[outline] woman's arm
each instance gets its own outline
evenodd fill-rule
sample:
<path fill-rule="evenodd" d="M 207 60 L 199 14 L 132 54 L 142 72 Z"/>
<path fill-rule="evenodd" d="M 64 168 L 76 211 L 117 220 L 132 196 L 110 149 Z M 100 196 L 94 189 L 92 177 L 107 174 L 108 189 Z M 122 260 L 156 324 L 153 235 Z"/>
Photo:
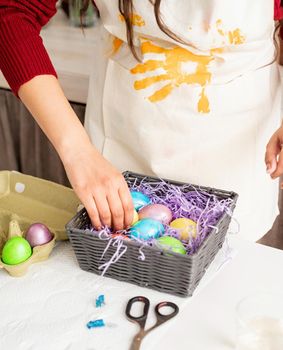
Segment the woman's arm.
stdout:
<path fill-rule="evenodd" d="M 103 224 L 113 226 L 117 230 L 130 226 L 133 216 L 133 205 L 127 185 L 123 177 L 109 162 L 104 159 L 91 143 L 87 134 L 64 95 L 56 78 L 52 76 L 41 75 L 34 78 L 20 87 L 19 92 L 19 96 L 36 120 L 56 149 L 63 163 L 72 186 L 86 208 L 94 226 L 99 227 Z"/>
<path fill-rule="evenodd" d="M 85 131 L 64 95 L 56 78 L 56 74 L 40 37 L 40 29 L 56 11 L 56 0 L 0 0 L 0 67 L 12 89 L 21 99 L 57 150 L 64 165 L 71 184 L 87 210 L 94 225 L 99 228 L 102 224 L 113 225 L 115 229 L 121 229 L 130 225 L 133 215 L 133 206 L 129 190 L 123 177 L 113 166 L 106 161 L 92 145 Z"/>

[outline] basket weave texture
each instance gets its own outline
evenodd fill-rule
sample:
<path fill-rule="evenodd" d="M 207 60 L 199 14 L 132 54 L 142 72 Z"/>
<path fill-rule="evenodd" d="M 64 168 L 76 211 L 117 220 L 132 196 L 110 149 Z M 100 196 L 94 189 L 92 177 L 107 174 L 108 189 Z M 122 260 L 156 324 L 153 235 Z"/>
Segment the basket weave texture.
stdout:
<path fill-rule="evenodd" d="M 131 283 L 163 292 L 183 297 L 191 296 L 217 253 L 222 246 L 232 217 L 225 212 L 218 222 L 216 228 L 211 231 L 202 243 L 197 252 L 191 255 L 183 255 L 173 252 L 167 253 L 156 247 L 144 246 L 142 250 L 145 256 L 144 262 L 138 259 L 141 243 L 131 240 L 124 240 L 124 245 L 128 246 L 126 253 L 117 261 L 108 268 L 104 275 L 118 280 Z M 67 232 L 81 269 L 98 274 L 103 273 L 98 267 L 109 261 L 116 251 L 116 247 L 110 246 L 102 259 L 101 257 L 109 241 L 99 239 L 99 233 L 84 229 L 90 222 L 87 212 L 83 208 L 66 226 Z M 199 186 L 194 187 L 214 195 L 221 199 L 231 198 L 233 202 L 231 210 L 234 209 L 238 195 L 236 193 L 222 190 Z M 130 172 L 125 172 L 124 176 L 129 186 L 136 184 L 145 179 L 145 176 Z M 161 179 L 146 176 L 146 180 L 154 188 Z M 168 183 L 183 187 L 184 183 L 168 180 L 164 180 Z"/>

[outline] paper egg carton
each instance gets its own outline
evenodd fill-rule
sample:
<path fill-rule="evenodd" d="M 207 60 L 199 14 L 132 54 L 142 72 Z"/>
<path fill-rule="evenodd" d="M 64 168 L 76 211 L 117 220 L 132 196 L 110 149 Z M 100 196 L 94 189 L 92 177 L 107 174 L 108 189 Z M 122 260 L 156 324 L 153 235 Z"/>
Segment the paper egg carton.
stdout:
<path fill-rule="evenodd" d="M 47 243 L 39 246 L 35 246 L 32 250 L 32 255 L 28 259 L 21 263 L 15 265 L 11 265 L 5 264 L 1 259 L 0 264 L 0 268 L 4 268 L 11 276 L 15 277 L 19 277 L 25 274 L 31 264 L 41 261 L 46 260 L 54 247 L 56 236 L 52 231 L 53 239 Z M 2 236 L 1 243 L 2 247 L 8 239 L 16 236 L 25 237 L 25 232 L 21 230 L 20 225 L 20 220 L 12 219 L 9 224 L 8 234 L 7 237 Z"/>
<path fill-rule="evenodd" d="M 38 222 L 45 224 L 49 229 L 53 235 L 53 239 L 49 242 L 43 245 L 34 247 L 33 252 L 29 259 L 17 265 L 9 265 L 5 264 L 0 260 L 0 268 L 4 269 L 12 276 L 16 277 L 24 275 L 31 264 L 47 259 L 53 248 L 56 240 L 63 240 L 67 239 L 65 228 L 65 224 L 74 216 L 80 203 L 72 189 L 59 185 L 55 183 L 12 171 L 0 171 L 0 258 L 2 250 L 5 243 L 8 239 L 14 236 L 20 236 L 25 237 L 25 233 L 28 227 L 32 224 Z"/>

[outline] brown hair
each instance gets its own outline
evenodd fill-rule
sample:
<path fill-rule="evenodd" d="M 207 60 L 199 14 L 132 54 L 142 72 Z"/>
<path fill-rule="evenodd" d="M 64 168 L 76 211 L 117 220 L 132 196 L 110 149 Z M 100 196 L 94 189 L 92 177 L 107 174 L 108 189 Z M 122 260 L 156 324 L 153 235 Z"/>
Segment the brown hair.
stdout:
<path fill-rule="evenodd" d="M 133 0 L 119 0 L 119 9 L 121 14 L 125 20 L 127 32 L 127 38 L 129 46 L 135 58 L 139 59 L 134 46 L 132 18 L 134 11 L 133 4 Z M 156 21 L 160 29 L 167 35 L 173 39 L 181 43 L 186 44 L 186 43 L 170 30 L 164 22 L 160 12 L 161 0 L 147 0 L 153 5 Z"/>
<path fill-rule="evenodd" d="M 134 39 L 133 26 L 132 19 L 134 11 L 133 0 L 118 0 L 120 14 L 124 17 L 127 31 L 127 38 L 128 44 L 134 56 L 137 60 L 140 60 L 136 51 L 134 44 Z M 173 39 L 181 43 L 186 44 L 186 43 L 170 30 L 164 22 L 160 13 L 161 0 L 147 0 L 153 5 L 156 21 L 160 29 L 167 35 Z M 81 16 L 83 16 L 87 9 L 91 0 L 82 0 Z M 95 7 L 95 1 L 92 1 Z"/>

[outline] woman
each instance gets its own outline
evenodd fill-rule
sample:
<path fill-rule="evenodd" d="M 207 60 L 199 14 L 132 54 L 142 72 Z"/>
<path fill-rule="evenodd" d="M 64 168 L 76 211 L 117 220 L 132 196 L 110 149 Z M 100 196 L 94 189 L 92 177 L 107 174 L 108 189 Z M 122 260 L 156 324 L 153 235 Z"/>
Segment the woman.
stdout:
<path fill-rule="evenodd" d="M 102 21 L 101 44 L 97 48 L 90 85 L 86 119 L 86 126 L 90 139 L 82 127 L 63 94 L 56 78 L 56 74 L 39 37 L 40 29 L 55 12 L 55 0 L 2 0 L 0 6 L 0 67 L 14 92 L 21 98 L 59 153 L 73 187 L 85 206 L 95 226 L 112 225 L 116 229 L 130 226 L 133 208 L 129 191 L 120 172 L 127 169 L 139 172 L 238 192 L 240 196 L 235 215 L 240 224 L 242 236 L 254 240 L 262 236 L 271 226 L 277 213 L 277 183 L 271 181 L 265 173 L 264 162 L 265 147 L 271 135 L 277 130 L 269 142 L 266 157 L 267 172 L 276 179 L 283 171 L 283 159 L 277 159 L 283 139 L 283 130 L 280 126 L 280 89 L 278 67 L 274 61 L 275 51 L 273 39 L 274 25 L 274 4 L 270 0 L 244 1 L 221 0 L 185 1 L 159 0 L 152 1 L 146 0 L 96 0 Z"/>

